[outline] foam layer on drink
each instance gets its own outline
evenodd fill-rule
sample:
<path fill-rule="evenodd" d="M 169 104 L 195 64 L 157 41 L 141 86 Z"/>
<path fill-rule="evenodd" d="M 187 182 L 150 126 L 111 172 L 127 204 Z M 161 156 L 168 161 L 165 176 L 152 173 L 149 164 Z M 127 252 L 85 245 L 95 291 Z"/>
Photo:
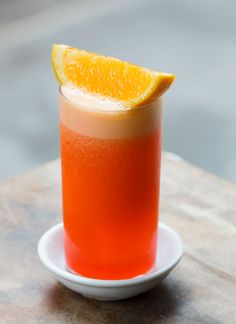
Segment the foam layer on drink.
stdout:
<path fill-rule="evenodd" d="M 137 137 L 152 133 L 161 127 L 162 100 L 160 99 L 151 102 L 141 107 L 131 108 L 122 106 L 121 102 L 111 100 L 94 96 L 84 92 L 70 84 L 61 85 L 60 98 L 60 118 L 62 123 L 71 130 L 85 136 L 110 139 Z"/>

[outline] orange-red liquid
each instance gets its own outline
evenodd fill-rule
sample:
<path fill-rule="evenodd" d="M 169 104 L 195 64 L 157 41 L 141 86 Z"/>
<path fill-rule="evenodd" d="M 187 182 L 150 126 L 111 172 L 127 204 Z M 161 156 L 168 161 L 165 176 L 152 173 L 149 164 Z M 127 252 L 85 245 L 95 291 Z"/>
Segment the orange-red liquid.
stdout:
<path fill-rule="evenodd" d="M 65 251 L 67 265 L 72 271 L 91 278 L 108 279 L 121 279 L 130 278 L 144 273 L 153 267 L 156 256 L 160 164 L 161 138 L 161 132 L 159 128 L 150 134 L 139 137 L 112 139 L 97 138 L 82 135 L 68 128 L 61 121 L 61 150 L 62 168 L 64 225 L 65 233 Z"/>

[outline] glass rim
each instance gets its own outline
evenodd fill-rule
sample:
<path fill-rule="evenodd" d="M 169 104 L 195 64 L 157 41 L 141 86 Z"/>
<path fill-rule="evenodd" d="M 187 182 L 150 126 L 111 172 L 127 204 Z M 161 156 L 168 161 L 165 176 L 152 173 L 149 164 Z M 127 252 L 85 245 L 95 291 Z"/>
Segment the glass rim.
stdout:
<path fill-rule="evenodd" d="M 114 113 L 114 112 L 119 113 L 123 113 L 131 111 L 139 111 L 145 109 L 145 110 L 149 108 L 153 103 L 158 102 L 161 104 L 162 104 L 163 98 L 161 95 L 160 97 L 156 97 L 149 101 L 143 104 L 139 105 L 135 107 L 131 107 L 119 109 L 99 109 L 91 107 L 88 108 L 88 110 L 93 111 L 99 112 Z M 74 103 L 75 102 L 71 100 L 63 93 L 62 89 L 62 85 L 59 85 L 59 93 L 66 101 L 70 103 Z"/>

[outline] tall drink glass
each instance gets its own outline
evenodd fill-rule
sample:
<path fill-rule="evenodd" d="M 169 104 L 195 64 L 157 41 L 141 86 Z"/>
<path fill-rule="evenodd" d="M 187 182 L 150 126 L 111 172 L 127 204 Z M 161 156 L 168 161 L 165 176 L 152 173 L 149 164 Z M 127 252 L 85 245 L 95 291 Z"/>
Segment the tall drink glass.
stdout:
<path fill-rule="evenodd" d="M 161 98 L 140 107 L 123 109 L 110 102 L 99 100 L 80 94 L 73 88 L 65 85 L 60 88 L 60 124 L 63 204 L 64 242 L 66 261 L 69 270 L 87 277 L 102 279 L 126 279 L 140 275 L 148 271 L 154 266 L 156 257 L 159 193 L 161 144 L 161 121 L 162 109 Z"/>

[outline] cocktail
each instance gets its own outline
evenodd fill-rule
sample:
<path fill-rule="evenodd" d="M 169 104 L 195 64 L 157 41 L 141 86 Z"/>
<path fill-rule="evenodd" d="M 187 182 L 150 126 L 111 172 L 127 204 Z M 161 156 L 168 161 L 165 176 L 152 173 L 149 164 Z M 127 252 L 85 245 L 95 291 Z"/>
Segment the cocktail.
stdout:
<path fill-rule="evenodd" d="M 61 83 L 60 90 L 60 120 L 64 237 L 64 243 L 67 266 L 72 272 L 92 278 L 103 279 L 125 279 L 140 275 L 150 270 L 154 265 L 156 257 L 160 174 L 162 102 L 161 96 L 175 79 L 173 75 L 155 72 L 111 58 L 97 55 L 62 45 L 53 45 L 53 63 L 57 76 Z"/>

